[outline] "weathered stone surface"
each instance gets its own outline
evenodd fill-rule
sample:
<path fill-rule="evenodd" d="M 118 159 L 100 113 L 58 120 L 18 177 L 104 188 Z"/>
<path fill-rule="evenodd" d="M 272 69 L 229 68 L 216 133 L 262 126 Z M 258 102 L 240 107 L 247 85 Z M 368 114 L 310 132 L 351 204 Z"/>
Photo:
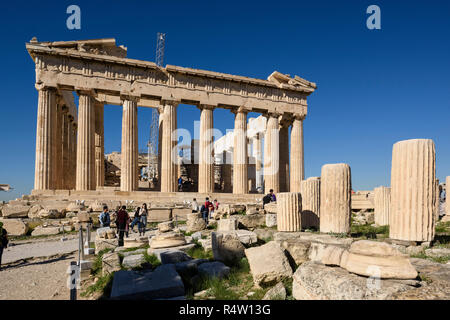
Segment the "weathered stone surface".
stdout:
<path fill-rule="evenodd" d="M 282 282 L 279 282 L 273 287 L 267 291 L 262 300 L 285 300 L 287 295 L 286 290 Z"/>
<path fill-rule="evenodd" d="M 218 220 L 217 232 L 218 231 L 233 231 L 238 229 L 238 223 L 239 223 L 237 219 L 233 217 L 234 218 L 222 219 Z"/>
<path fill-rule="evenodd" d="M 104 238 L 105 238 L 106 234 L 107 229 L 108 230 L 112 230 L 111 229 L 110 227 L 104 227 L 96 229 L 96 231 L 97 237 Z"/>
<path fill-rule="evenodd" d="M 309 249 L 311 245 L 311 242 L 309 241 L 294 239 L 290 239 L 281 242 L 281 247 L 285 249 L 296 265 L 299 265 L 309 260 Z"/>
<path fill-rule="evenodd" d="M 202 234 L 199 230 L 198 232 L 193 233 L 191 236 L 193 240 L 198 240 L 202 238 Z"/>
<path fill-rule="evenodd" d="M 187 220 L 186 224 L 187 228 L 187 232 L 195 232 L 200 231 L 206 229 L 206 222 L 202 219 L 201 214 L 196 213 L 192 213 L 187 215 Z"/>
<path fill-rule="evenodd" d="M 50 235 L 54 235 L 58 234 L 62 231 L 60 227 L 46 227 L 38 226 L 32 231 L 31 235 L 33 236 Z"/>
<path fill-rule="evenodd" d="M 143 254 L 137 254 L 133 255 L 125 256 L 122 262 L 123 267 L 128 268 L 133 268 L 141 266 L 144 262 L 145 264 L 145 258 Z"/>
<path fill-rule="evenodd" d="M 168 222 L 163 222 L 158 224 L 158 230 L 161 232 L 168 232 L 173 230 L 174 229 L 174 225 L 173 221 L 166 221 Z"/>
<path fill-rule="evenodd" d="M 102 275 L 106 275 L 120 270 L 121 269 L 120 260 L 118 253 L 114 252 L 110 253 L 105 253 L 102 258 Z"/>
<path fill-rule="evenodd" d="M 277 196 L 278 211 L 277 216 L 277 230 L 287 232 L 295 232 L 301 230 L 301 218 L 302 202 L 300 193 L 291 193 L 287 192 L 285 193 L 279 193 Z"/>
<path fill-rule="evenodd" d="M 379 280 L 379 288 L 374 279 L 363 277 L 353 274 L 342 268 L 338 267 L 329 267 L 317 262 L 308 261 L 302 264 L 295 272 L 293 278 L 293 297 L 298 300 L 380 300 L 393 299 L 393 295 L 399 292 L 406 291 L 412 288 L 411 286 L 394 280 Z"/>
<path fill-rule="evenodd" d="M 241 242 L 238 236 L 233 232 L 212 232 L 211 236 L 212 242 L 212 247 L 213 255 L 215 260 L 222 261 L 226 263 L 233 263 L 238 261 L 245 256 L 244 252 L 245 248 Z"/>
<path fill-rule="evenodd" d="M 169 251 L 164 251 L 157 254 L 156 253 L 157 258 L 161 261 L 162 264 L 174 264 L 178 263 L 192 260 L 192 258 L 186 253 L 180 250 L 167 250 Z"/>
<path fill-rule="evenodd" d="M 253 231 L 257 236 L 257 238 L 266 242 L 268 242 L 268 240 L 273 240 L 273 237 L 274 235 L 277 231 L 273 229 L 269 229 L 266 228 L 262 229 L 254 229 Z"/>
<path fill-rule="evenodd" d="M 1 218 L 0 220 L 3 224 L 3 228 L 8 232 L 8 235 L 13 236 L 21 236 L 26 235 L 29 229 L 28 224 L 21 219 L 7 219 Z"/>
<path fill-rule="evenodd" d="M 181 246 L 186 244 L 185 236 L 183 234 L 174 232 L 167 232 L 158 235 L 152 238 L 150 242 L 150 248 L 155 249 L 161 248 L 165 248 Z"/>
<path fill-rule="evenodd" d="M 40 205 L 35 205 L 31 207 L 28 212 L 28 218 L 32 219 L 37 218 L 39 218 L 39 213 L 42 209 L 42 206 Z"/>
<path fill-rule="evenodd" d="M 218 278 L 220 279 L 228 276 L 230 272 L 230 268 L 221 262 L 220 262 L 214 261 L 216 262 L 211 262 L 203 263 L 198 266 L 198 272 L 200 276 L 214 278 Z"/>
<path fill-rule="evenodd" d="M 2 209 L 2 214 L 3 218 L 27 218 L 30 207 L 29 206 L 19 205 L 4 205 Z"/>
<path fill-rule="evenodd" d="M 337 246 L 329 246 L 324 249 L 324 251 L 321 260 L 322 263 L 326 265 L 335 266 L 340 266 L 342 256 L 346 250 L 347 249 Z"/>
<path fill-rule="evenodd" d="M 278 213 L 278 206 L 276 202 L 272 202 L 264 205 L 264 210 L 267 212 L 265 213 L 276 214 Z"/>
<path fill-rule="evenodd" d="M 38 214 L 39 218 L 44 219 L 57 219 L 64 218 L 65 216 L 65 212 L 60 212 L 54 209 L 41 209 Z"/>
<path fill-rule="evenodd" d="M 121 252 L 121 254 L 124 258 L 125 257 L 132 255 L 143 254 L 148 251 L 144 248 L 131 251 L 123 251 L 128 249 L 129 248 L 119 247 L 119 248 L 115 248 L 118 249 L 120 248 L 124 250 L 122 250 L 116 251 L 118 250 L 113 250 L 116 252 Z"/>
<path fill-rule="evenodd" d="M 270 228 L 276 226 L 277 224 L 277 215 L 275 214 L 266 214 L 265 216 L 266 220 L 265 222 L 266 226 Z"/>
<path fill-rule="evenodd" d="M 391 189 L 388 187 L 381 186 L 374 189 L 374 201 L 375 211 L 374 222 L 378 225 L 382 226 L 383 225 L 388 225 L 389 223 L 390 201 Z"/>
<path fill-rule="evenodd" d="M 114 250 L 118 245 L 118 241 L 115 239 L 110 240 L 108 239 L 96 238 L 95 241 L 95 254 L 97 254 L 101 251 L 105 249 L 110 249 Z"/>
<path fill-rule="evenodd" d="M 292 270 L 282 248 L 275 242 L 273 241 L 259 247 L 250 248 L 245 250 L 245 254 L 248 260 L 253 278 L 256 285 L 272 285 L 286 278 L 292 276 Z"/>
<path fill-rule="evenodd" d="M 429 249 L 426 249 L 425 252 L 426 255 L 429 256 L 437 258 L 442 257 L 450 257 L 450 249 L 448 248 L 433 248 Z"/>
<path fill-rule="evenodd" d="M 319 221 L 320 213 L 320 177 L 312 177 L 301 181 L 300 186 L 300 190 L 302 201 L 302 209 L 301 216 L 302 228 L 307 229 L 313 227 L 318 229 L 320 224 L 320 219 Z"/>
<path fill-rule="evenodd" d="M 212 241 L 211 237 L 209 237 L 205 239 L 199 239 L 198 241 L 205 251 L 212 250 Z"/>
<path fill-rule="evenodd" d="M 436 208 L 436 190 L 435 183 L 436 179 L 435 154 L 435 146 L 433 141 L 428 139 L 413 139 L 398 142 L 394 144 L 392 155 L 391 188 L 391 199 L 389 228 L 389 237 L 393 239 L 415 241 L 433 241 L 435 230 L 435 217 L 434 212 Z"/>
<path fill-rule="evenodd" d="M 161 253 L 165 252 L 176 251 L 181 251 L 186 252 L 192 248 L 196 247 L 195 246 L 195 244 L 184 244 L 186 245 L 172 247 L 166 248 L 158 248 L 154 249 L 150 247 L 147 251 L 148 255 L 152 255 L 153 254 L 157 257 L 159 257 Z"/>
<path fill-rule="evenodd" d="M 375 276 L 384 279 L 413 279 L 417 277 L 417 272 L 411 264 L 406 256 L 402 254 L 396 249 L 386 243 L 366 240 L 361 240 L 353 243 L 350 247 L 348 254 L 343 254 L 341 258 L 340 266 L 350 272 L 365 276 Z"/>
<path fill-rule="evenodd" d="M 351 173 L 349 165 L 341 163 L 339 164 L 327 164 L 322 167 L 320 190 L 320 231 L 324 233 L 346 233 L 350 231 L 351 211 Z"/>
<path fill-rule="evenodd" d="M 236 234 L 242 244 L 246 245 L 250 245 L 256 243 L 258 241 L 256 233 L 248 230 L 237 230 L 232 233 Z"/>
<path fill-rule="evenodd" d="M 252 229 L 266 225 L 265 224 L 265 215 L 240 215 L 238 218 L 239 223 L 239 227 L 252 230 Z"/>
<path fill-rule="evenodd" d="M 70 203 L 66 208 L 67 211 L 70 212 L 80 212 L 85 210 L 87 208 L 82 204 Z"/>
<path fill-rule="evenodd" d="M 120 299 L 124 300 L 131 299 L 165 299 L 182 296 L 184 295 L 184 286 L 181 278 L 176 271 L 174 264 L 168 264 L 166 265 L 161 265 L 154 272 L 120 271 L 116 272 L 114 278 L 111 295 L 111 299 Z"/>
<path fill-rule="evenodd" d="M 143 247 L 149 244 L 149 241 L 147 237 L 140 237 L 136 238 L 124 238 L 124 245 L 122 245 L 126 248 L 132 248 Z"/>
<path fill-rule="evenodd" d="M 103 207 L 107 204 L 97 201 L 95 201 L 90 204 L 89 209 L 93 212 L 101 212 L 103 211 Z"/>

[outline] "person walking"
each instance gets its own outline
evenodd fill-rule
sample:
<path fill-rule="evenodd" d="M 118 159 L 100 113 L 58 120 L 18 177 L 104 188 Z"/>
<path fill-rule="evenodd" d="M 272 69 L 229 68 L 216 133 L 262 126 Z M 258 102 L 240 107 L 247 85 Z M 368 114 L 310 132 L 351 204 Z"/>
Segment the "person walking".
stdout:
<path fill-rule="evenodd" d="M 138 224 L 138 228 L 139 230 L 140 216 L 140 212 L 141 208 L 139 207 L 138 207 L 135 212 L 133 220 L 131 223 L 131 231 L 135 232 L 134 231 L 134 227 L 137 223 Z"/>
<path fill-rule="evenodd" d="M 110 224 L 111 220 L 107 205 L 103 207 L 103 211 L 100 215 L 99 219 L 101 227 L 110 227 Z"/>
<path fill-rule="evenodd" d="M 119 235 L 118 245 L 123 247 L 123 241 L 127 226 L 127 221 L 129 221 L 129 216 L 127 211 L 126 210 L 126 206 L 122 206 L 122 208 L 118 211 L 117 216 L 116 222 L 117 228 Z"/>
<path fill-rule="evenodd" d="M 140 218 L 139 231 L 139 235 L 142 236 L 140 235 L 144 236 L 145 234 L 146 227 L 147 223 L 148 211 L 146 203 L 145 202 L 142 206 Z"/>
<path fill-rule="evenodd" d="M 8 242 L 7 233 L 6 229 L 3 228 L 3 222 L 0 222 L 0 270 L 2 270 L 1 266 L 3 250 L 6 248 L 7 248 Z"/>
<path fill-rule="evenodd" d="M 193 198 L 193 201 L 191 206 L 192 210 L 192 213 L 197 213 L 199 210 L 199 206 L 197 201 L 196 198 Z"/>

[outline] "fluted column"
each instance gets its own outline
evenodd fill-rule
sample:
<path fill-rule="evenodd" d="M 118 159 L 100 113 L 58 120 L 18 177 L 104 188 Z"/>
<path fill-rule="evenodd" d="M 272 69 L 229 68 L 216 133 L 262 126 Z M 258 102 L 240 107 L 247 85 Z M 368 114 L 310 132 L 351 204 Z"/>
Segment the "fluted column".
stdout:
<path fill-rule="evenodd" d="M 198 193 L 209 193 L 214 192 L 214 168 L 213 123 L 213 106 L 200 105 L 201 112 L 200 125 L 199 159 L 199 166 L 198 189 Z"/>
<path fill-rule="evenodd" d="M 263 186 L 263 178 L 262 165 L 261 138 L 261 134 L 257 133 L 253 139 L 253 143 L 255 160 L 255 173 L 256 177 L 255 179 L 256 189 L 264 187 Z"/>
<path fill-rule="evenodd" d="M 95 106 L 95 157 L 96 187 L 103 187 L 104 185 L 105 174 L 104 157 L 104 105 L 98 102 Z"/>
<path fill-rule="evenodd" d="M 374 207 L 375 211 L 374 213 L 375 223 L 381 226 L 390 224 L 389 223 L 390 201 L 391 189 L 388 187 L 381 186 L 374 189 Z"/>
<path fill-rule="evenodd" d="M 291 192 L 300 192 L 300 184 L 304 177 L 304 158 L 303 135 L 303 122 L 304 116 L 300 115 L 296 115 L 293 121 L 291 131 L 291 137 L 290 160 L 290 188 Z"/>
<path fill-rule="evenodd" d="M 329 233 L 327 232 L 338 233 L 347 233 L 350 231 L 351 211 L 351 171 L 349 165 L 341 163 L 339 164 L 327 164 L 322 167 L 321 175 L 320 208 L 320 232 Z"/>
<path fill-rule="evenodd" d="M 279 171 L 280 167 L 279 162 L 279 137 L 278 118 L 278 114 L 267 114 L 267 122 L 264 143 L 264 170 L 265 192 L 268 193 L 270 189 L 273 189 L 274 193 L 278 193 L 280 189 L 279 184 Z"/>
<path fill-rule="evenodd" d="M 70 128 L 71 124 L 67 106 L 63 106 L 62 110 L 63 114 L 62 119 L 63 119 L 62 128 L 62 182 L 61 189 L 70 190 L 70 160 L 69 162 L 70 156 L 69 152 L 70 148 Z"/>
<path fill-rule="evenodd" d="M 319 228 L 320 210 L 320 177 L 311 177 L 301 182 L 300 187 L 300 191 L 302 199 L 302 213 L 301 217 L 302 223 L 302 227 L 306 229 L 312 227 Z"/>
<path fill-rule="evenodd" d="M 247 134 L 247 112 L 241 108 L 235 112 L 234 138 L 233 161 L 233 194 L 244 194 L 248 193 L 248 157 Z"/>
<path fill-rule="evenodd" d="M 279 135 L 279 150 L 280 154 L 279 158 L 280 166 L 280 172 L 279 176 L 280 182 L 280 192 L 289 192 L 290 188 L 289 164 L 289 129 L 290 123 L 286 121 L 282 121 L 280 124 Z"/>
<path fill-rule="evenodd" d="M 176 133 L 177 125 L 177 103 L 173 101 L 163 101 L 163 107 L 159 114 L 163 113 L 162 126 L 162 136 L 161 140 L 162 144 L 161 157 L 161 192 L 177 192 L 177 152 L 176 153 L 177 139 Z"/>
<path fill-rule="evenodd" d="M 138 138 L 137 105 L 137 99 L 128 97 L 123 100 L 122 132 L 121 170 L 121 191 L 134 191 L 138 189 Z"/>
<path fill-rule="evenodd" d="M 428 139 L 413 139 L 398 142 L 394 144 L 392 155 L 391 184 L 391 202 L 389 223 L 390 227 L 390 238 L 394 239 L 410 241 L 433 241 L 435 230 L 435 194 L 436 190 L 435 185 L 435 146 L 433 141 Z"/>
<path fill-rule="evenodd" d="M 63 172 L 63 161 L 62 157 L 63 155 L 62 150 L 63 120 L 63 116 L 61 100 L 63 100 L 59 97 L 55 100 L 57 101 L 56 106 L 56 124 L 55 139 L 54 148 L 55 156 L 54 183 L 55 189 L 62 189 L 63 177 L 62 178 Z"/>
<path fill-rule="evenodd" d="M 277 196 L 277 230 L 287 232 L 294 232 L 301 231 L 301 224 L 302 199 L 300 193 L 279 193 Z"/>
<path fill-rule="evenodd" d="M 41 88 L 37 87 L 38 91 L 38 105 L 37 120 L 36 143 L 35 176 L 34 190 L 45 190 L 54 189 L 54 184 L 53 171 L 55 163 L 54 150 L 53 146 L 55 142 L 56 120 L 56 90 L 53 88 Z"/>
<path fill-rule="evenodd" d="M 77 157 L 76 172 L 76 190 L 95 190 L 96 181 L 95 180 L 95 113 L 94 102 L 89 92 L 81 91 L 79 94 L 78 121 Z"/>

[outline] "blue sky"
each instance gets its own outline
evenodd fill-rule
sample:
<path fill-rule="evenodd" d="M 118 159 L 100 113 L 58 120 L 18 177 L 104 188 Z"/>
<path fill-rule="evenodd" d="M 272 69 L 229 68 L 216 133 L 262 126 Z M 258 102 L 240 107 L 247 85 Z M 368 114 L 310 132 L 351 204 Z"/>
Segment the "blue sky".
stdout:
<path fill-rule="evenodd" d="M 165 63 L 265 79 L 274 70 L 303 77 L 318 84 L 318 89 L 308 99 L 308 115 L 304 123 L 306 177 L 319 176 L 322 164 L 346 161 L 352 167 L 352 182 L 355 190 L 368 190 L 380 185 L 389 185 L 392 146 L 396 141 L 414 138 L 432 138 L 436 144 L 437 158 L 437 176 L 442 181 L 450 172 L 450 40 L 450 2 L 445 0 L 415 1 L 398 0 L 294 1 L 90 1 L 3 2 L 0 12 L 2 49 L 0 53 L 2 71 L 0 119 L 0 183 L 10 183 L 15 189 L 10 193 L 0 192 L 0 200 L 12 199 L 29 193 L 33 187 L 34 175 L 37 93 L 34 87 L 34 65 L 25 48 L 25 43 L 35 36 L 41 41 L 70 40 L 115 37 L 118 43 L 128 47 L 128 57 L 154 61 L 157 31 L 167 33 Z M 105 152 L 120 151 L 121 109 L 117 106 L 105 106 Z M 192 130 L 194 120 L 199 120 L 199 110 L 192 106 L 182 106 L 178 119 L 178 126 Z M 75 3 L 81 7 L 81 30 L 68 30 L 66 26 L 66 7 Z M 366 8 L 373 3 L 381 7 L 381 30 L 367 30 L 366 25 Z M 149 133 L 150 109 L 139 108 L 139 145 L 144 149 Z M 227 110 L 214 111 L 215 127 L 223 131 L 233 127 L 233 115 Z"/>

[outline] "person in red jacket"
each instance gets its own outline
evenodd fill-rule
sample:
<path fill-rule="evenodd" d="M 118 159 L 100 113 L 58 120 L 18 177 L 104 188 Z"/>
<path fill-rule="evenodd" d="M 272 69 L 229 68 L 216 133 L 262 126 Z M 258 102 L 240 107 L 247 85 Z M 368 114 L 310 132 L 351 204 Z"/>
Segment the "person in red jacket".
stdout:
<path fill-rule="evenodd" d="M 119 235 L 119 246 L 123 246 L 123 240 L 125 232 L 126 232 L 127 222 L 130 218 L 127 211 L 126 210 L 126 206 L 122 206 L 122 207 L 117 214 L 116 222 L 117 228 Z"/>

